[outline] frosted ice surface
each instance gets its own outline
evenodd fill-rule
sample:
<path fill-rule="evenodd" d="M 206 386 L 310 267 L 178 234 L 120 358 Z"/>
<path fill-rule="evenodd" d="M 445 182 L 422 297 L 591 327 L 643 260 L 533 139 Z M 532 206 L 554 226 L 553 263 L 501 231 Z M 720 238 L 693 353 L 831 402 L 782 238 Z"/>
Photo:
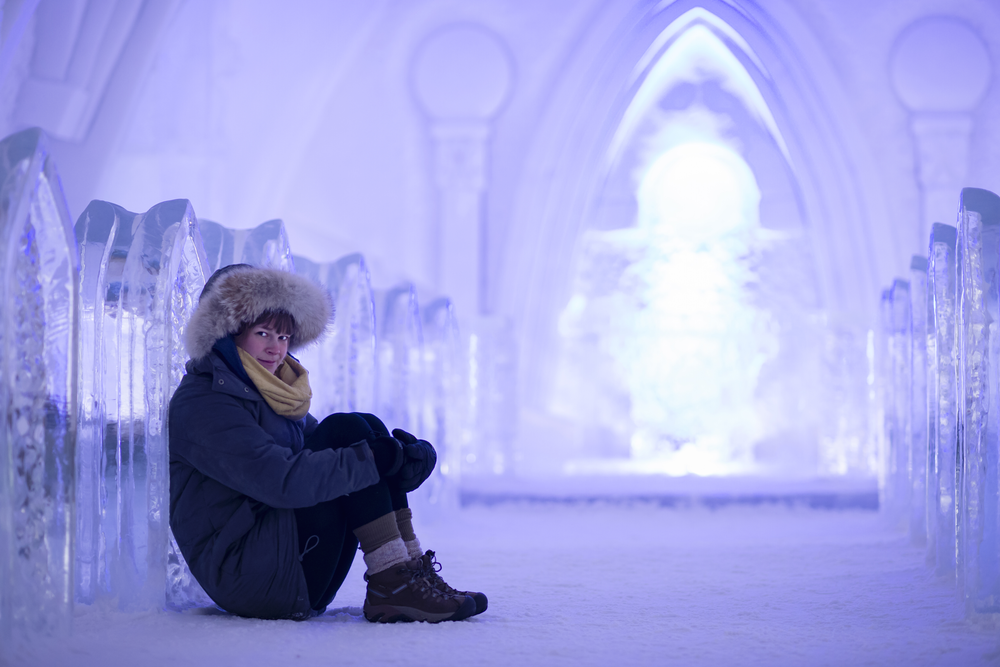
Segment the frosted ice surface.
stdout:
<path fill-rule="evenodd" d="M 916 544 L 924 544 L 926 540 L 926 470 L 928 441 L 927 436 L 927 274 L 927 261 L 925 257 L 914 256 L 911 261 L 910 281 L 912 345 L 911 422 L 911 440 L 909 450 L 908 470 L 910 495 L 909 504 L 909 530 L 912 541 Z"/>
<path fill-rule="evenodd" d="M 933 316 L 934 342 L 929 393 L 932 417 L 934 421 L 934 440 L 932 444 L 932 458 L 928 464 L 928 504 L 932 511 L 929 515 L 929 532 L 937 574 L 954 576 L 956 528 L 955 509 L 955 474 L 957 418 L 958 408 L 956 378 L 957 293 L 956 258 L 957 230 L 952 226 L 936 223 L 932 227 L 928 275 L 928 289 L 933 300 Z"/>
<path fill-rule="evenodd" d="M 423 386 L 423 342 L 419 307 L 415 287 L 410 283 L 404 283 L 382 293 L 377 301 L 382 320 L 378 325 L 376 356 L 377 362 L 377 395 L 378 415 L 391 428 L 397 427 L 416 434 L 423 431 L 422 414 Z"/>
<path fill-rule="evenodd" d="M 282 220 L 271 220 L 249 229 L 232 229 L 204 219 L 200 223 L 205 250 L 209 263 L 209 273 L 234 263 L 246 263 L 254 266 L 275 268 L 293 272 L 294 267 L 287 235 Z"/>
<path fill-rule="evenodd" d="M 468 420 L 470 403 L 468 390 L 465 350 L 458 328 L 453 304 L 448 298 L 440 298 L 423 307 L 423 360 L 424 380 L 423 429 L 421 436 L 433 444 L 437 452 L 438 464 L 430 478 L 412 495 L 415 502 L 431 509 L 457 507 L 463 444 L 472 439 Z"/>
<path fill-rule="evenodd" d="M 317 344 L 301 351 L 300 356 L 311 375 L 314 395 L 310 411 L 320 419 L 334 412 L 376 412 L 376 350 L 375 309 L 368 268 L 362 255 L 354 253 L 331 263 L 316 264 L 304 258 L 294 257 L 295 270 L 326 287 L 335 311 L 333 326 L 324 339 Z"/>
<path fill-rule="evenodd" d="M 0 652 L 33 633 L 62 634 L 68 631 L 72 619 L 73 499 L 75 431 L 77 396 L 77 318 L 75 294 L 79 278 L 78 258 L 62 187 L 41 130 L 31 128 L 0 141 L 0 230 L 5 251 L 0 259 L 0 311 L 6 324 L 0 329 L 0 455 Z"/>
<path fill-rule="evenodd" d="M 911 427 L 912 413 L 912 362 L 911 303 L 909 282 L 897 279 L 890 290 L 891 316 L 888 342 L 889 380 L 889 392 L 886 407 L 887 433 L 886 448 L 883 461 L 884 491 L 882 507 L 894 520 L 908 515 L 909 493 L 908 462 L 912 439 Z"/>
<path fill-rule="evenodd" d="M 961 282 L 960 330 L 963 335 L 960 361 L 963 371 L 960 375 L 965 408 L 960 440 L 958 498 L 958 576 L 968 609 L 980 612 L 1000 612 L 1000 590 L 997 585 L 997 474 L 997 419 L 1000 415 L 994 404 L 996 397 L 996 376 L 1000 371 L 997 362 L 997 301 L 998 243 L 1000 239 L 1000 198 L 985 190 L 967 188 L 962 191 L 962 203 L 959 216 L 959 235 Z"/>
<path fill-rule="evenodd" d="M 86 415 L 81 424 L 88 437 L 81 441 L 81 474 L 97 475 L 81 489 L 80 505 L 99 528 L 83 535 L 77 570 L 86 574 L 77 589 L 85 601 L 100 596 L 115 597 L 122 608 L 154 609 L 163 607 L 166 587 L 175 591 L 176 584 L 166 585 L 170 544 L 168 517 L 169 476 L 166 425 L 167 402 L 184 373 L 183 331 L 205 280 L 208 267 L 193 211 L 186 199 L 162 202 L 140 216 L 105 202 L 93 202 L 81 217 L 76 229 L 85 260 L 83 284 L 84 379 Z"/>

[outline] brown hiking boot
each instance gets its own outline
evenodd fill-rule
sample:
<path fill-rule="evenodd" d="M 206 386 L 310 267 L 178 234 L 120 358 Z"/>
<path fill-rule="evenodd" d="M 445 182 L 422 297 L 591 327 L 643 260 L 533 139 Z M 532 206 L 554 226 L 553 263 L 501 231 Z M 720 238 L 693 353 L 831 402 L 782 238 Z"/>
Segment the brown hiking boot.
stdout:
<path fill-rule="evenodd" d="M 367 621 L 385 623 L 407 621 L 424 621 L 433 623 L 444 621 L 464 619 L 476 613 L 476 602 L 463 594 L 450 594 L 438 589 L 428 578 L 428 572 L 434 572 L 425 568 L 422 559 L 415 559 L 394 566 L 371 575 L 366 574 L 367 590 L 363 611 Z"/>
<path fill-rule="evenodd" d="M 476 607 L 472 615 L 477 615 L 484 612 L 487 608 L 488 603 L 487 596 L 480 592 L 459 591 L 453 588 L 444 581 L 438 573 L 442 568 L 441 564 L 437 562 L 435 552 L 429 549 L 420 559 L 428 574 L 426 575 L 429 580 L 437 589 L 446 594 L 456 596 L 468 596 L 474 600 Z"/>

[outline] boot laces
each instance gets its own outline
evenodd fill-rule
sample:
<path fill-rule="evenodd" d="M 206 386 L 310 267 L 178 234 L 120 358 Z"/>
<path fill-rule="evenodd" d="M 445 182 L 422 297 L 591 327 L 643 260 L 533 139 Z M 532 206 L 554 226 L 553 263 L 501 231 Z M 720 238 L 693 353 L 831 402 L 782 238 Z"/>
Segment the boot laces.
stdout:
<path fill-rule="evenodd" d="M 451 596 L 461 595 L 465 595 L 464 593 L 455 589 L 446 583 L 438 573 L 442 570 L 442 566 L 436 559 L 436 555 L 434 551 L 428 550 L 425 555 L 427 564 L 424 569 L 426 573 L 426 577 L 434 588 L 438 590 L 443 594 Z"/>

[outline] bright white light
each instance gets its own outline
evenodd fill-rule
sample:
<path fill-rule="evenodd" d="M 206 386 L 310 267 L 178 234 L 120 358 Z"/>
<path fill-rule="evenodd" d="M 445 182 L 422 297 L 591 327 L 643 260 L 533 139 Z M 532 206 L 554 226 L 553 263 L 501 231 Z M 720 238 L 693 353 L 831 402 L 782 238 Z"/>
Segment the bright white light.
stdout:
<path fill-rule="evenodd" d="M 617 382 L 628 395 L 632 425 L 631 453 L 634 460 L 646 462 L 646 472 L 709 475 L 748 473 L 754 469 L 753 445 L 763 432 L 755 395 L 760 368 L 777 352 L 777 336 L 769 314 L 751 304 L 748 289 L 757 278 L 746 260 L 755 250 L 760 193 L 752 172 L 742 157 L 724 145 L 696 141 L 674 147 L 654 160 L 638 185 L 638 225 L 631 229 L 590 233 L 595 266 L 627 262 L 628 268 L 615 278 L 616 284 L 572 296 L 560 319 L 560 333 L 570 338 L 590 337 L 614 365 L 609 372 L 585 356 L 588 375 L 609 374 L 594 381 L 606 388 Z"/>
<path fill-rule="evenodd" d="M 684 144 L 668 151 L 654 162 L 641 182 L 638 193 L 640 209 L 640 227 L 658 227 L 676 239 L 689 241 L 716 240 L 727 234 L 755 226 L 758 220 L 759 192 L 752 172 L 744 160 L 732 151 L 717 144 L 698 142 Z"/>

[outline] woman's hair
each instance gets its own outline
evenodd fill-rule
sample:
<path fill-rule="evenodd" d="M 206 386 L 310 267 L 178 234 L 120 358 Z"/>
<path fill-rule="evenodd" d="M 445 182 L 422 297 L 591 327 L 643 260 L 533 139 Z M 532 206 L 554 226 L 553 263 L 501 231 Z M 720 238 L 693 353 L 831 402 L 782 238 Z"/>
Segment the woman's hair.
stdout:
<path fill-rule="evenodd" d="M 244 323 L 239 330 L 234 336 L 236 338 L 240 336 L 249 329 L 262 324 L 266 324 L 280 334 L 284 334 L 294 336 L 295 332 L 295 321 L 293 316 L 288 312 L 281 310 L 267 310 L 252 322 Z"/>

